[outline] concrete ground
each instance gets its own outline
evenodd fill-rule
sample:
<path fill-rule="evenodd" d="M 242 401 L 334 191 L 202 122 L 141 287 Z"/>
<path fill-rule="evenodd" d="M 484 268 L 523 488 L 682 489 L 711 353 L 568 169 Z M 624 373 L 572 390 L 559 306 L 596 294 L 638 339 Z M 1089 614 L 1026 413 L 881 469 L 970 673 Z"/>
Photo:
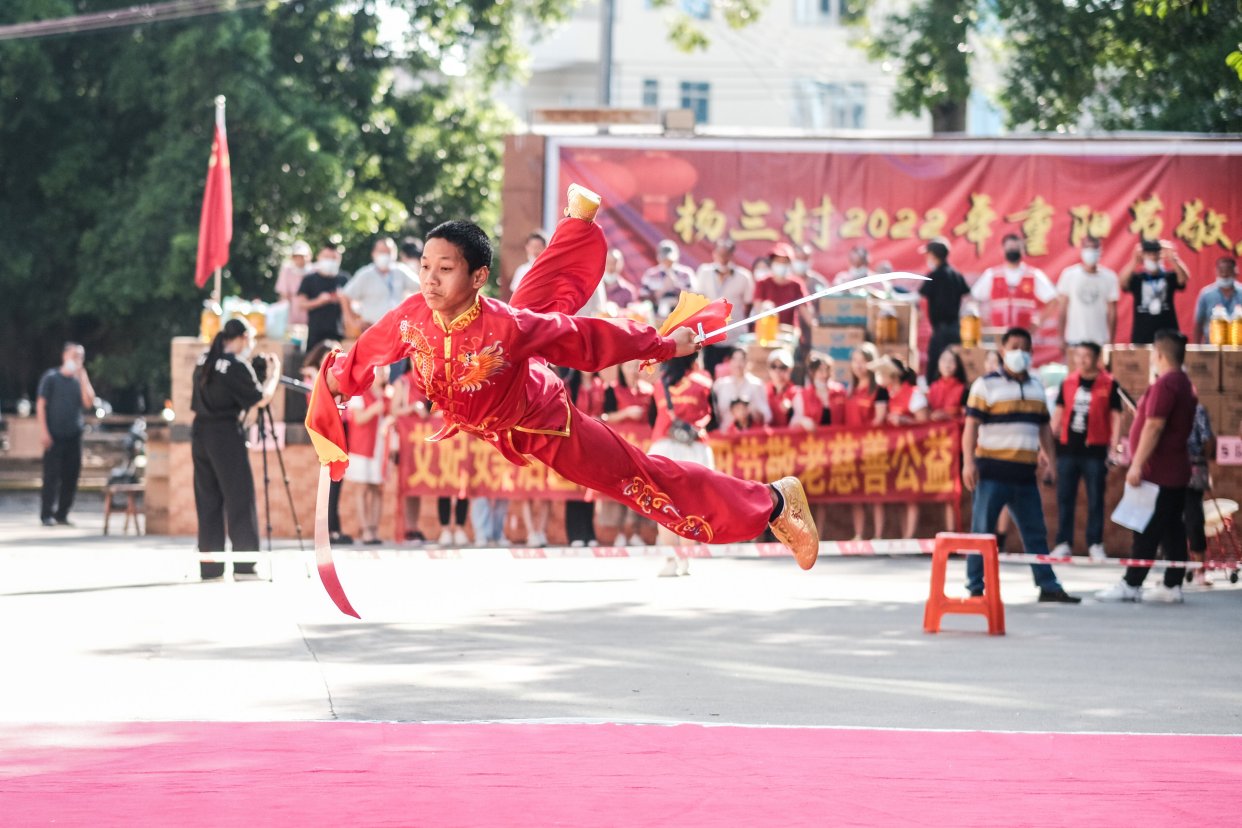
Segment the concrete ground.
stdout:
<path fill-rule="evenodd" d="M 658 559 L 513 560 L 507 554 L 431 561 L 351 555 L 337 565 L 362 622 L 340 615 L 297 556 L 280 557 L 272 579 L 200 584 L 190 539 L 101 535 L 102 508 L 88 497 L 73 515 L 77 528 L 38 526 L 32 495 L 0 495 L 0 644 L 6 680 L 0 683 L 0 722 L 187 720 L 613 721 L 1051 731 L 1242 733 L 1242 681 L 1238 645 L 1242 589 L 1218 578 L 1216 587 L 1188 589 L 1185 605 L 1039 605 L 1026 566 L 1001 565 L 1009 635 L 988 638 L 980 617 L 948 617 L 944 634 L 926 635 L 920 630 L 930 564 L 926 558 L 823 559 L 809 574 L 788 559 L 695 560 L 689 578 L 657 579 Z M 1119 578 L 1118 567 L 1061 567 L 1066 589 L 1087 595 Z"/>

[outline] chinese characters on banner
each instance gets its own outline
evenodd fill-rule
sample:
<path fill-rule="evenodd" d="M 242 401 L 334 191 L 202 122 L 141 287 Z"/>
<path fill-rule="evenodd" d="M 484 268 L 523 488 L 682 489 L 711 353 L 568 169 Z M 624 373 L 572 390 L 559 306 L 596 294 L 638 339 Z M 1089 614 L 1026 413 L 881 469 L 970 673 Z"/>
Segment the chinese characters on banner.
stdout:
<path fill-rule="evenodd" d="M 1242 254 L 1242 152 L 1222 142 L 1192 154 L 1139 154 L 1126 142 L 1078 142 L 1082 154 L 1069 154 L 1059 147 L 1027 142 L 1018 155 L 1013 144 L 978 142 L 979 152 L 947 151 L 931 141 L 906 154 L 848 149 L 878 145 L 700 139 L 676 143 L 654 139 L 566 138 L 553 140 L 549 154 L 560 193 L 574 180 L 602 194 L 606 208 L 599 219 L 611 244 L 621 250 L 637 273 L 653 261 L 656 242 L 666 237 L 682 243 L 682 262 L 693 267 L 710 260 L 712 244 L 725 237 L 733 240 L 745 267 L 780 241 L 812 247 L 812 268 L 829 276 L 845 268 L 848 249 L 863 244 L 874 264 L 887 260 L 895 270 L 926 271 L 920 244 L 939 235 L 950 240 L 952 263 L 972 281 L 988 267 L 1002 264 L 1001 239 L 1012 232 L 1025 239 L 1028 262 L 1056 281 L 1063 270 L 1079 261 L 1078 248 L 1087 234 L 1103 239 L 1102 265 L 1119 272 L 1142 238 L 1171 240 L 1192 274 L 1186 297 L 1177 302 L 1183 331 L 1191 330 L 1195 294 L 1213 280 L 1216 258 Z M 1119 310 L 1119 340 L 1128 342 L 1132 303 L 1124 288 Z M 1055 333 L 1055 311 L 1044 314 L 1044 334 Z M 563 205 L 549 204 L 548 216 L 556 216 Z"/>
<path fill-rule="evenodd" d="M 772 481 L 791 474 L 801 478 L 811 501 L 956 502 L 960 492 L 960 423 L 949 422 L 884 428 L 822 428 L 809 432 L 799 429 L 775 429 L 730 436 L 713 435 L 710 440 L 717 470 L 746 479 Z M 583 499 L 585 491 L 537 462 L 524 468 L 511 465 L 487 442 L 461 434 L 437 443 L 425 442 L 437 426 L 423 423 L 400 433 L 399 478 L 405 495 L 457 495 L 473 497 Z"/>

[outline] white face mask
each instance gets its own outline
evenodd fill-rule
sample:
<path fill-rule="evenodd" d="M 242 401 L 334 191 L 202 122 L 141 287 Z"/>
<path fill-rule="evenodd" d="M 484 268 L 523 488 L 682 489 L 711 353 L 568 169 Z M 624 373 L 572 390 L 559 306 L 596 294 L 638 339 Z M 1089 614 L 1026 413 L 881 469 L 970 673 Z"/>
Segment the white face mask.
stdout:
<path fill-rule="evenodd" d="M 1081 255 L 1083 263 L 1089 266 L 1095 266 L 1100 261 L 1100 250 L 1097 248 L 1092 248 L 1084 248 Z"/>
<path fill-rule="evenodd" d="M 1159 260 L 1156 258 L 1144 258 L 1144 266 L 1146 271 L 1150 273 L 1155 273 L 1159 271 Z"/>
<path fill-rule="evenodd" d="M 1216 285 L 1218 289 L 1227 290 L 1233 289 L 1235 285 L 1235 280 L 1231 277 L 1225 277 L 1223 278 L 1217 278 Z"/>
<path fill-rule="evenodd" d="M 771 272 L 774 276 L 782 278 L 788 276 L 791 267 L 785 263 L 774 263 L 771 267 Z"/>
<path fill-rule="evenodd" d="M 1031 355 L 1026 351 L 1019 349 L 1004 352 L 1004 363 L 1009 372 L 1016 375 L 1024 373 L 1028 371 L 1031 365 Z"/>
<path fill-rule="evenodd" d="M 387 254 L 378 254 L 373 257 L 373 262 L 378 269 L 385 270 L 390 266 L 392 259 L 391 255 Z"/>
<path fill-rule="evenodd" d="M 340 269 L 340 261 L 335 259 L 322 260 L 318 261 L 316 266 L 319 273 L 325 276 L 334 276 L 338 274 Z"/>
<path fill-rule="evenodd" d="M 799 275 L 805 275 L 809 270 L 809 262 L 801 260 L 795 260 L 792 264 L 793 272 Z"/>
<path fill-rule="evenodd" d="M 851 273 L 857 278 L 865 277 L 869 273 L 867 265 L 860 265 L 851 268 Z"/>
<path fill-rule="evenodd" d="M 78 362 L 75 360 L 66 360 L 63 365 L 65 373 L 71 374 L 76 373 L 79 368 Z"/>

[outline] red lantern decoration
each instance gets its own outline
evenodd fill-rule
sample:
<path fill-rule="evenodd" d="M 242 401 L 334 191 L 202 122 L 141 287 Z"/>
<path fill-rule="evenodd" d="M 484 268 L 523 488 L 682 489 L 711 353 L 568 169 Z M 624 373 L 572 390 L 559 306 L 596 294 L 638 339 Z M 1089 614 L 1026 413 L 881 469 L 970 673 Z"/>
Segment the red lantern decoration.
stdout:
<path fill-rule="evenodd" d="M 637 181 L 639 194 L 642 200 L 644 220 L 655 223 L 666 223 L 669 218 L 669 199 L 679 198 L 692 189 L 698 179 L 698 171 L 688 160 L 665 152 L 648 152 L 628 162 L 627 166 Z"/>

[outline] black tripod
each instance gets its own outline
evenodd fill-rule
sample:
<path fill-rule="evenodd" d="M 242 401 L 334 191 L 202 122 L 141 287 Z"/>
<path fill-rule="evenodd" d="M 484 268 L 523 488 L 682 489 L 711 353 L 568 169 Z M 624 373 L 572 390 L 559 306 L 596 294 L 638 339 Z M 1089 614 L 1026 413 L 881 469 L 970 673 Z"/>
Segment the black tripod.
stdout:
<path fill-rule="evenodd" d="M 267 451 L 268 435 L 270 433 L 278 462 L 300 550 L 304 551 L 302 528 L 296 511 L 289 478 L 286 469 L 280 444 L 276 437 L 275 423 L 269 405 L 258 409 L 256 427 L 262 447 L 263 486 L 264 494 L 265 526 L 268 553 L 272 552 L 272 526 L 270 504 L 268 455 Z"/>

